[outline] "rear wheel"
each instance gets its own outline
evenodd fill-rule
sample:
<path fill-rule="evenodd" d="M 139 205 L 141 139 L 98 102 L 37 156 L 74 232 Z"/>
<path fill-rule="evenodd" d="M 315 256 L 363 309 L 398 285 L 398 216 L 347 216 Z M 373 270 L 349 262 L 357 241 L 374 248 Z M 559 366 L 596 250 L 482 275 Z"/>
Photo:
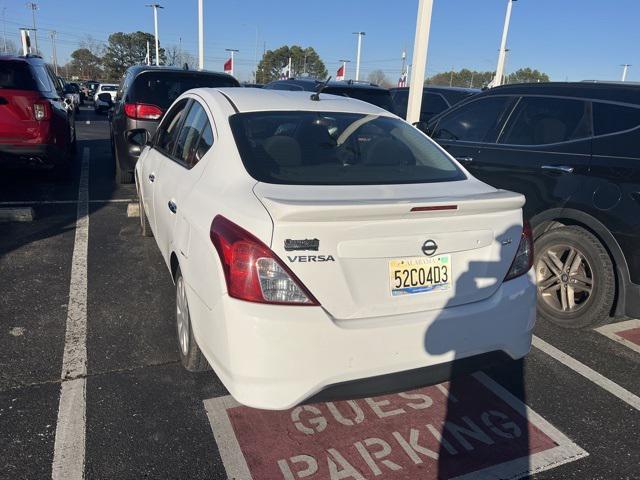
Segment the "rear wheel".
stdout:
<path fill-rule="evenodd" d="M 570 328 L 595 327 L 609 322 L 615 291 L 615 280 L 612 262 L 605 248 L 593 234 L 578 226 L 567 226 L 550 230 L 537 239 L 534 247 L 535 257 L 534 264 L 538 290 L 537 304 L 539 316 L 561 327 Z"/>
<path fill-rule="evenodd" d="M 118 184 L 129 184 L 133 183 L 134 179 L 133 172 L 126 170 L 122 169 L 117 151 L 117 147 L 114 143 L 114 152 L 115 170 L 115 174 L 116 180 Z"/>
<path fill-rule="evenodd" d="M 179 267 L 175 276 L 176 298 L 176 328 L 180 358 L 182 364 L 185 369 L 192 372 L 203 371 L 210 368 L 205 358 L 199 348 L 193 335 L 193 332 L 191 327 L 190 316 L 186 291 L 186 286 Z"/>

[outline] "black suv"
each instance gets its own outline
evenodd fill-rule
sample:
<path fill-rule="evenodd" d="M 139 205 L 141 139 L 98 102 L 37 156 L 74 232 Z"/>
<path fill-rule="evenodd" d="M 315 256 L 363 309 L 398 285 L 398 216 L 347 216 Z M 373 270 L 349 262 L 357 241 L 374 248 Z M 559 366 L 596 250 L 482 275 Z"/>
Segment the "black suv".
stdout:
<path fill-rule="evenodd" d="M 606 323 L 611 316 L 640 316 L 640 85 L 604 83 L 540 83 L 509 85 L 492 89 L 475 96 L 432 119 L 426 131 L 476 177 L 496 187 L 524 193 L 527 200 L 524 210 L 534 229 L 535 247 L 535 270 L 538 286 L 538 312 L 544 318 L 564 327 L 585 327 Z"/>
<path fill-rule="evenodd" d="M 132 183 L 135 164 L 141 151 L 139 143 L 131 138 L 130 131 L 138 129 L 146 129 L 152 137 L 162 116 L 175 99 L 188 90 L 201 87 L 239 87 L 238 81 L 232 76 L 222 73 L 203 71 L 194 71 L 169 67 L 133 66 L 126 70 L 117 92 L 116 101 L 110 113 L 111 139 L 115 163 L 116 178 L 119 183 Z"/>
<path fill-rule="evenodd" d="M 472 95 L 480 93 L 480 89 L 440 86 L 425 86 L 423 89 L 420 117 L 420 122 L 426 122 L 437 114 L 442 112 Z M 408 103 L 409 87 L 399 87 L 390 89 L 395 108 L 395 113 L 402 118 L 406 118 Z"/>
<path fill-rule="evenodd" d="M 330 81 L 326 87 L 322 90 L 324 93 L 353 98 L 370 103 L 391 112 L 394 112 L 394 105 L 389 90 L 380 87 L 374 84 L 367 82 L 360 82 L 349 80 L 347 81 Z M 277 80 L 266 84 L 263 88 L 267 89 L 297 91 L 316 91 L 319 86 L 322 82 L 318 80 L 309 78 L 291 78 L 293 79 Z"/>

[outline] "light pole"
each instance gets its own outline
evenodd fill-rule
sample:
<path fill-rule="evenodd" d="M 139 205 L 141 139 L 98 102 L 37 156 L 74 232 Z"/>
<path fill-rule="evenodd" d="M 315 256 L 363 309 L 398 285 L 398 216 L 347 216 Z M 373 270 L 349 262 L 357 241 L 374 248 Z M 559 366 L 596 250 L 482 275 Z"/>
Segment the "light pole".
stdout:
<path fill-rule="evenodd" d="M 505 18 L 499 54 L 495 77 L 492 82 L 488 86 L 493 87 L 502 85 L 507 51 L 506 46 L 512 8 L 514 0 L 508 0 L 507 8 Z"/>
<path fill-rule="evenodd" d="M 356 65 L 356 69 L 355 80 L 357 81 L 359 80 L 360 68 L 361 51 L 362 37 L 367 33 L 360 31 L 358 32 L 353 32 L 353 34 L 358 36 L 357 49 Z"/>
<path fill-rule="evenodd" d="M 52 42 L 52 58 L 54 66 L 54 68 L 56 76 L 58 75 L 58 65 L 57 60 L 56 43 L 56 39 L 57 33 L 54 29 L 50 34 Z"/>
<path fill-rule="evenodd" d="M 240 51 L 237 49 L 232 49 L 228 48 L 224 50 L 230 52 L 231 56 L 231 68 L 230 75 L 233 76 L 234 76 L 234 66 L 235 68 L 234 61 L 234 53 L 236 53 Z"/>
<path fill-rule="evenodd" d="M 32 10 L 33 32 L 34 30 L 34 41 L 36 54 L 40 53 L 39 52 L 38 48 L 37 35 L 36 25 L 35 12 L 38 8 L 38 7 L 37 3 L 33 2 L 29 2 L 25 5 Z"/>
<path fill-rule="evenodd" d="M 632 64 L 622 64 L 623 70 L 621 80 L 622 82 L 626 81 L 626 79 L 628 71 L 628 67 L 632 66 L 630 65 Z"/>
<path fill-rule="evenodd" d="M 148 4 L 145 6 L 153 8 L 154 18 L 154 24 L 155 46 L 155 62 L 156 66 L 159 66 L 159 47 L 158 24 L 157 10 L 159 9 L 165 8 L 157 3 L 152 4 Z"/>
<path fill-rule="evenodd" d="M 204 37 L 203 4 L 203 0 L 198 0 L 198 33 L 199 55 L 199 70 L 204 70 Z"/>
<path fill-rule="evenodd" d="M 409 92 L 407 115 L 406 120 L 410 123 L 414 123 L 419 121 L 427 59 L 429 36 L 433 6 L 433 0 L 419 0 L 414 43 L 411 78 Z"/>
<path fill-rule="evenodd" d="M 2 11 L 3 27 L 3 49 L 5 54 L 7 53 L 7 49 L 6 30 L 6 26 L 5 17 L 6 7 L 3 7 Z"/>

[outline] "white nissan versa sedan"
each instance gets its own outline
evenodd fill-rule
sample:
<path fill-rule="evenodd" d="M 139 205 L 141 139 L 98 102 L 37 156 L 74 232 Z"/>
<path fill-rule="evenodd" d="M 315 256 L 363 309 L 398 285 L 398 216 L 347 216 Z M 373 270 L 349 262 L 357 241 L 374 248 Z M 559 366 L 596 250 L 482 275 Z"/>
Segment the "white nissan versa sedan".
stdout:
<path fill-rule="evenodd" d="M 153 234 L 175 282 L 177 338 L 183 365 L 189 370 L 205 369 L 210 364 L 232 395 L 242 404 L 265 409 L 286 409 L 335 384 L 441 364 L 497 350 L 517 359 L 529 352 L 535 316 L 535 286 L 530 267 L 533 255 L 529 227 L 523 227 L 521 195 L 493 188 L 477 180 L 422 132 L 386 111 L 358 100 L 322 94 L 313 99 L 311 93 L 239 88 L 199 89 L 188 91 L 174 102 L 140 156 L 135 169 L 143 234 Z"/>

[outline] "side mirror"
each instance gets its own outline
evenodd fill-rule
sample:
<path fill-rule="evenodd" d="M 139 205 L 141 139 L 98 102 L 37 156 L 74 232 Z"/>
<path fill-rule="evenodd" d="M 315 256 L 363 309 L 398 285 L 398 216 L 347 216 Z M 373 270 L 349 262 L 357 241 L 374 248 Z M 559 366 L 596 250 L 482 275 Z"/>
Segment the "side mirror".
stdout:
<path fill-rule="evenodd" d="M 145 129 L 139 128 L 141 129 L 135 129 L 128 131 L 126 137 L 128 143 L 141 149 L 142 148 L 148 145 L 150 145 L 151 137 L 148 131 Z"/>
<path fill-rule="evenodd" d="M 103 102 L 110 104 L 112 104 L 113 103 L 111 95 L 108 93 L 101 93 L 98 95 L 98 99 Z"/>
<path fill-rule="evenodd" d="M 429 135 L 428 128 L 428 123 L 424 121 L 417 121 L 419 122 L 414 122 L 412 125 L 426 134 Z"/>

